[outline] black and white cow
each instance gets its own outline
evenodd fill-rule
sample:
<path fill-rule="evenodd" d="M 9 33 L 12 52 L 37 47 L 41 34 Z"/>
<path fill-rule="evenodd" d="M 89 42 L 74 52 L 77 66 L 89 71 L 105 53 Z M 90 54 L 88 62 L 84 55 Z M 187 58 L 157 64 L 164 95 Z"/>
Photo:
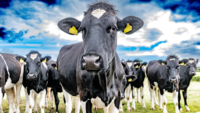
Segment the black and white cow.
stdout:
<path fill-rule="evenodd" d="M 9 108 L 9 113 L 20 113 L 19 105 L 20 101 L 20 93 L 22 84 L 23 76 L 24 64 L 19 62 L 15 59 L 16 55 L 4 53 L 0 53 L 0 113 L 3 113 L 3 109 L 1 105 L 2 100 L 5 92 L 8 98 Z M 14 101 L 16 97 L 17 105 L 17 109 L 15 109 L 15 103 Z M 16 87 L 16 91 L 15 93 L 15 89 Z"/>
<path fill-rule="evenodd" d="M 46 62 L 50 60 L 51 58 L 52 57 L 48 56 L 42 58 L 40 53 L 36 51 L 31 51 L 30 53 L 26 55 L 26 58 L 22 56 L 16 56 L 16 58 L 18 61 L 22 60 L 27 64 L 25 65 L 24 66 L 23 85 L 25 89 L 26 101 L 26 108 L 25 112 L 28 113 L 32 113 L 32 109 L 34 108 L 34 112 L 37 112 L 37 95 L 40 94 L 40 103 L 41 113 L 44 113 L 45 104 L 45 100 L 46 90 L 48 78 L 48 69 L 46 63 Z"/>
<path fill-rule="evenodd" d="M 187 104 L 187 90 L 190 84 L 190 82 L 193 76 L 196 75 L 196 67 L 198 63 L 198 58 L 195 62 L 195 59 L 191 58 L 187 59 L 184 59 L 180 61 L 179 60 L 180 66 L 180 76 L 179 91 L 178 99 L 179 105 L 179 110 L 182 111 L 182 109 L 180 103 L 181 98 L 180 94 L 180 90 L 182 90 L 183 98 L 184 98 L 185 108 L 187 111 L 191 111 L 190 110 Z"/>
<path fill-rule="evenodd" d="M 133 16 L 129 16 L 121 20 L 116 16 L 116 11 L 114 8 L 114 6 L 104 2 L 98 2 L 89 6 L 89 9 L 84 13 L 84 17 L 81 22 L 73 18 L 68 18 L 61 20 L 58 24 L 59 28 L 65 32 L 69 34 L 76 35 L 80 32 L 82 32 L 82 36 L 83 42 L 62 47 L 58 56 L 57 62 L 58 66 L 58 70 L 61 84 L 64 90 L 63 90 L 66 101 L 66 112 L 71 113 L 72 108 L 70 95 L 76 96 L 79 95 L 81 101 L 83 113 L 91 113 L 92 104 L 99 108 L 103 108 L 105 113 L 115 113 L 119 112 L 120 98 L 120 88 L 124 73 L 120 60 L 116 52 L 117 42 L 117 31 L 121 31 L 127 34 L 131 34 L 139 29 L 143 26 L 143 21 L 138 18 Z M 80 104 L 76 104 L 77 107 Z"/>
<path fill-rule="evenodd" d="M 143 95 L 144 89 L 144 84 L 143 84 L 145 77 L 145 67 L 147 64 L 147 62 L 143 62 L 142 64 L 139 60 L 135 60 L 132 62 L 127 62 L 127 63 L 130 68 L 132 72 L 132 75 L 136 77 L 137 79 L 133 82 L 130 83 L 127 88 L 125 93 L 127 100 L 127 110 L 131 111 L 130 105 L 131 99 L 132 97 L 132 109 L 134 110 L 136 109 L 135 104 L 135 96 L 136 98 L 135 91 L 135 87 L 137 90 L 137 98 L 138 104 L 141 96 L 142 103 L 142 107 L 145 108 L 146 108 L 144 100 L 144 93 Z M 139 89 L 140 91 L 140 97 L 139 94 Z"/>
<path fill-rule="evenodd" d="M 129 83 L 130 85 L 132 81 L 133 82 L 137 79 L 136 76 L 133 75 L 133 72 L 127 64 L 127 62 L 123 61 L 121 61 L 121 63 L 123 67 L 125 75 L 123 78 L 121 89 L 121 98 L 120 107 L 119 111 L 123 112 L 122 100 L 125 98 L 125 92 L 127 88 L 129 85 Z"/>
<path fill-rule="evenodd" d="M 59 77 L 57 69 L 56 62 L 51 60 L 46 63 L 48 68 L 48 76 L 49 74 L 48 78 L 48 82 L 47 87 L 50 88 L 51 88 L 50 94 L 51 96 L 50 95 L 51 99 L 51 106 L 53 110 L 54 108 L 54 100 L 55 98 L 56 109 L 56 113 L 60 112 L 58 110 L 59 100 L 58 96 L 58 92 L 62 92 L 62 88 L 60 84 Z M 45 101 L 47 102 L 47 100 Z M 45 104 L 47 105 L 47 103 Z"/>
<path fill-rule="evenodd" d="M 165 96 L 165 91 L 167 91 L 173 93 L 173 99 L 175 107 L 175 112 L 178 113 L 179 113 L 178 104 L 178 93 L 179 87 L 178 87 L 180 79 L 179 72 L 180 70 L 179 65 L 179 61 L 177 56 L 173 55 L 169 55 L 167 58 L 166 62 L 165 63 L 164 61 L 165 65 L 160 64 L 158 61 L 153 61 L 149 62 L 149 63 L 146 70 L 148 79 L 150 83 L 151 92 L 151 96 L 155 96 L 154 95 L 154 87 L 158 87 L 160 92 L 159 95 L 159 100 L 160 102 L 159 107 L 160 109 L 163 109 L 163 113 L 167 113 L 166 104 L 167 104 L 167 100 Z M 151 108 L 153 111 L 154 107 L 153 97 L 152 97 L 151 98 Z M 162 104 L 163 104 L 163 108 L 162 108 Z"/>

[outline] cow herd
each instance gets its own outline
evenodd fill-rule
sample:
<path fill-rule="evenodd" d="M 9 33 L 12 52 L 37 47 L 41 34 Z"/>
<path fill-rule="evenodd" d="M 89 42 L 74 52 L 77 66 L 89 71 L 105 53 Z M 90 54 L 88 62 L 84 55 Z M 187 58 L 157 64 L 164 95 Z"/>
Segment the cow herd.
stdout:
<path fill-rule="evenodd" d="M 56 113 L 60 112 L 58 109 L 59 103 L 58 92 L 63 92 L 63 99 L 65 103 L 65 113 L 72 113 L 72 97 L 74 97 L 75 103 L 75 113 L 79 113 L 81 106 L 83 113 L 92 113 L 92 108 L 98 109 L 99 108 L 103 109 L 104 113 L 118 113 L 119 111 L 123 111 L 122 101 L 124 98 L 127 102 L 127 111 L 136 110 L 135 101 L 136 93 L 141 95 L 137 97 L 137 101 L 142 103 L 142 108 L 146 108 L 144 97 L 144 83 L 145 77 L 147 75 L 150 94 L 151 105 L 151 109 L 154 110 L 154 104 L 159 105 L 159 109 L 163 109 L 163 113 L 167 113 L 165 91 L 173 93 L 173 99 L 175 107 L 175 112 L 179 113 L 182 109 L 180 105 L 180 90 L 182 90 L 185 103 L 186 110 L 190 110 L 187 104 L 187 89 L 190 83 L 191 78 L 196 74 L 196 68 L 198 61 L 192 58 L 180 60 L 176 55 L 169 55 L 166 60 L 160 60 L 150 61 L 149 63 L 138 60 L 121 61 L 116 51 L 117 43 L 117 32 L 121 31 L 125 34 L 131 34 L 140 29 L 143 25 L 143 21 L 135 16 L 128 16 L 121 20 L 116 16 L 117 10 L 115 10 L 114 6 L 105 2 L 98 2 L 89 6 L 88 10 L 84 13 L 84 17 L 82 21 L 72 18 L 66 18 L 58 22 L 58 27 L 63 31 L 71 35 L 78 35 L 79 32 L 82 32 L 82 42 L 70 45 L 63 46 L 59 52 L 57 59 L 57 61 L 52 61 L 50 56 L 43 57 L 42 54 L 37 51 L 30 51 L 25 57 L 18 55 L 4 53 L 0 53 L 0 113 L 2 113 L 3 109 L 1 103 L 4 96 L 6 93 L 9 104 L 9 113 L 20 113 L 20 94 L 22 86 L 24 87 L 25 91 L 26 104 L 25 113 L 30 113 L 39 111 L 37 107 L 37 96 L 40 95 L 40 99 L 39 106 L 42 113 L 44 113 L 47 106 L 47 102 L 46 95 L 48 95 L 48 88 L 51 88 L 50 92 L 51 98 L 51 107 L 54 108 L 54 101 L 56 106 Z M 155 97 L 158 96 L 159 104 Z M 132 107 L 129 106 L 132 101 Z"/>

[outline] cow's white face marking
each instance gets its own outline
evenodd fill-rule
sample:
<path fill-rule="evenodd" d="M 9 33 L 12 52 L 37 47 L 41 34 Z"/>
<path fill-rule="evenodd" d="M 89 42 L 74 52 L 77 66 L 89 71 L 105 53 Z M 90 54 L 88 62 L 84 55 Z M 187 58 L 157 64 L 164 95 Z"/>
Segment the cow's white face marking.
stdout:
<path fill-rule="evenodd" d="M 171 58 L 170 61 L 175 60 L 175 58 Z"/>
<path fill-rule="evenodd" d="M 193 63 L 195 61 L 193 60 L 189 60 L 189 63 Z"/>
<path fill-rule="evenodd" d="M 102 9 L 97 9 L 93 11 L 92 12 L 91 14 L 95 17 L 99 19 L 106 11 Z"/>
<path fill-rule="evenodd" d="M 127 64 L 130 68 L 132 66 L 132 62 L 127 62 Z"/>
<path fill-rule="evenodd" d="M 30 57 L 33 61 L 35 59 L 35 57 L 36 59 L 38 54 L 31 54 Z"/>

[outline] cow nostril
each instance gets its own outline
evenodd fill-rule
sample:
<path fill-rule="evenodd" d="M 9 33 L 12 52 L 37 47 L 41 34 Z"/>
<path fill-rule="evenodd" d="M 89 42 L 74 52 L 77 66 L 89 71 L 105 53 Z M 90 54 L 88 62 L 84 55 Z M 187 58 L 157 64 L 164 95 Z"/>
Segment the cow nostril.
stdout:
<path fill-rule="evenodd" d="M 95 62 L 96 64 L 99 63 L 100 63 L 100 58 L 99 55 Z"/>

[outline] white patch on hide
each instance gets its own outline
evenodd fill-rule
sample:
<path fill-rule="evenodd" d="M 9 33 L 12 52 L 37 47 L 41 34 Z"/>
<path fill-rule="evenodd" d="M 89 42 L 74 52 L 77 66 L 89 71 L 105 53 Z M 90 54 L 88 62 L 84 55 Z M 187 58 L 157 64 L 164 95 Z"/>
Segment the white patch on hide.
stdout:
<path fill-rule="evenodd" d="M 127 64 L 130 68 L 132 66 L 132 62 L 127 62 Z"/>
<path fill-rule="evenodd" d="M 195 61 L 193 60 L 189 60 L 189 63 L 193 63 Z"/>
<path fill-rule="evenodd" d="M 171 58 L 170 61 L 173 60 L 175 60 L 175 58 Z"/>
<path fill-rule="evenodd" d="M 35 59 L 35 57 L 36 59 L 38 54 L 31 54 L 30 57 L 33 61 Z"/>
<path fill-rule="evenodd" d="M 102 9 L 97 9 L 93 11 L 92 12 L 91 14 L 95 17 L 99 19 L 106 11 Z"/>

